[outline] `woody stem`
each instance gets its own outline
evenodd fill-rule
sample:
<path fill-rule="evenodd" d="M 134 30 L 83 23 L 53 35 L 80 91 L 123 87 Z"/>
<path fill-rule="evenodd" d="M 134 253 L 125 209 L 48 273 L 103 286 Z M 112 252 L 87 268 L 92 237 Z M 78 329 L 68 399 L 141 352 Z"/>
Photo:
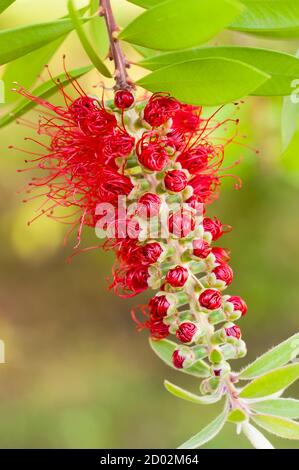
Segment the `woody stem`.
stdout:
<path fill-rule="evenodd" d="M 115 68 L 115 72 L 114 76 L 116 84 L 115 85 L 115 90 L 123 89 L 127 89 L 129 90 L 133 88 L 133 84 L 130 80 L 127 72 L 128 64 L 121 48 L 119 40 L 117 38 L 117 33 L 119 29 L 115 21 L 114 15 L 112 9 L 110 0 L 100 0 L 100 16 L 103 16 L 105 20 L 110 43 L 110 59 L 114 61 Z"/>

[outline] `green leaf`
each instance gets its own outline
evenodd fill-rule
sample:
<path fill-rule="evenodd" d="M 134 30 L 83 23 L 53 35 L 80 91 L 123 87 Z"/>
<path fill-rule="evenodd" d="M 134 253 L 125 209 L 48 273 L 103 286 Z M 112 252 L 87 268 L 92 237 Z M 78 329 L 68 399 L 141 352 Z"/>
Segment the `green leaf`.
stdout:
<path fill-rule="evenodd" d="M 164 2 L 166 0 L 129 0 L 129 2 L 135 4 L 139 6 L 147 9 L 148 8 L 152 8 L 152 7 Z"/>
<path fill-rule="evenodd" d="M 6 105 L 14 102 L 18 99 L 18 95 L 10 91 L 12 87 L 13 82 L 22 82 L 22 86 L 25 88 L 29 88 L 37 79 L 44 66 L 46 65 L 65 39 L 65 35 L 57 40 L 39 49 L 17 59 L 11 62 L 6 67 L 2 79 L 4 81 L 6 90 L 7 89 L 5 103 Z M 24 70 L 26 70 L 26 74 L 24 74 Z"/>
<path fill-rule="evenodd" d="M 169 0 L 158 5 L 144 12 L 130 23 L 119 35 L 120 38 L 131 43 L 154 49 L 163 50 L 173 50 L 191 47 L 203 43 L 207 41 L 217 34 L 226 26 L 240 13 L 242 6 L 232 0 L 186 0 Z"/>
<path fill-rule="evenodd" d="M 256 403 L 251 404 L 250 407 L 253 410 L 259 413 L 272 415 L 282 417 L 295 419 L 299 418 L 299 400 L 288 398 L 280 398 L 276 399 L 273 399 L 260 401 Z"/>
<path fill-rule="evenodd" d="M 99 16 L 95 16 L 97 17 L 91 19 L 89 23 L 89 28 L 90 34 L 99 55 L 103 60 L 107 56 L 109 49 L 109 40 L 106 26 L 104 18 Z M 92 16 L 98 12 L 99 8 L 99 0 L 90 0 L 90 16 Z"/>
<path fill-rule="evenodd" d="M 290 144 L 297 130 L 299 118 L 299 108 L 298 95 L 297 95 L 284 97 L 283 101 L 281 119 L 282 146 L 282 150 L 286 151 Z M 299 86 L 299 81 L 295 80 L 294 83 L 297 83 L 297 89 Z M 297 159 L 297 155 L 293 155 L 296 157 Z M 294 96 L 296 97 L 294 101 Z"/>
<path fill-rule="evenodd" d="M 256 415 L 252 417 L 252 418 L 255 423 L 267 431 L 278 436 L 283 438 L 295 440 L 299 440 L 299 423 L 291 420 L 269 415 Z"/>
<path fill-rule="evenodd" d="M 257 35 L 267 36 L 275 38 L 299 38 L 299 5 L 298 0 L 242 0 L 242 3 L 247 7 L 241 13 L 239 17 L 230 25 L 230 30 L 231 29 Z"/>
<path fill-rule="evenodd" d="M 71 19 L 66 18 L 50 22 L 29 25 L 16 28 L 1 30 L 0 33 L 0 65 L 7 63 L 34 50 L 38 49 L 47 44 L 72 31 L 74 27 Z M 88 22 L 88 18 L 83 20 Z"/>
<path fill-rule="evenodd" d="M 71 80 L 63 73 L 55 77 L 54 80 L 49 80 L 36 88 L 32 91 L 32 95 L 41 98 L 47 98 L 57 92 L 57 87 L 56 83 L 59 79 L 61 84 L 65 84 L 86 74 L 93 69 L 93 65 L 88 65 L 90 66 L 81 67 L 70 71 L 69 74 L 72 78 Z M 22 116 L 37 104 L 25 98 L 21 98 L 12 111 L 0 118 L 0 127 L 4 127 L 13 121 L 17 118 Z"/>
<path fill-rule="evenodd" d="M 172 363 L 172 355 L 175 350 L 178 346 L 177 344 L 169 340 L 163 339 L 165 340 L 154 340 L 150 339 L 150 345 L 153 350 L 158 356 L 161 359 L 169 366 L 174 369 L 177 370 Z M 180 371 L 185 373 L 199 377 L 208 377 L 210 374 L 210 370 L 208 366 L 205 362 L 201 360 L 197 360 L 192 366 L 188 368 L 180 369 Z"/>
<path fill-rule="evenodd" d="M 235 409 L 229 413 L 227 419 L 229 421 L 237 424 L 240 423 L 245 422 L 243 421 L 247 420 L 247 415 L 240 409 Z"/>
<path fill-rule="evenodd" d="M 238 377 L 246 380 L 254 378 L 259 376 L 269 371 L 277 368 L 286 364 L 290 361 L 294 359 L 299 353 L 299 332 L 267 352 L 263 355 L 258 358 L 252 363 L 242 370 Z"/>
<path fill-rule="evenodd" d="M 261 432 L 248 422 L 244 422 L 242 425 L 242 430 L 245 435 L 251 443 L 255 449 L 274 449 L 273 445 L 266 438 Z"/>
<path fill-rule="evenodd" d="M 89 41 L 85 32 L 83 28 L 81 19 L 78 14 L 74 6 L 73 0 L 68 0 L 68 9 L 70 17 L 76 30 L 77 34 L 86 53 L 91 61 L 100 73 L 106 77 L 111 78 L 111 73 L 102 61 L 98 55 Z"/>
<path fill-rule="evenodd" d="M 253 95 L 288 95 L 293 92 L 292 81 L 299 77 L 299 58 L 291 55 L 267 49 L 249 47 L 231 46 L 227 46 L 213 47 L 210 46 L 206 47 L 196 48 L 170 53 L 165 53 L 151 57 L 147 57 L 139 62 L 140 65 L 151 70 L 156 70 L 162 67 L 168 66 L 176 63 L 205 58 L 217 57 L 236 60 L 255 67 L 271 76 L 262 86 L 253 91 Z"/>
<path fill-rule="evenodd" d="M 178 449 L 195 449 L 200 447 L 212 439 L 220 432 L 224 425 L 226 421 L 228 412 L 227 405 L 226 405 L 222 413 L 214 420 L 207 426 L 180 446 L 179 445 Z"/>
<path fill-rule="evenodd" d="M 245 398 L 256 398 L 273 395 L 278 392 L 283 390 L 289 386 L 299 378 L 299 364 L 292 364 L 279 369 L 277 369 L 255 379 L 243 388 L 240 394 L 240 397 Z"/>
<path fill-rule="evenodd" d="M 0 14 L 4 11 L 11 5 L 16 1 L 14 0 L 0 0 Z"/>
<path fill-rule="evenodd" d="M 220 400 L 222 396 L 221 393 L 216 393 L 212 395 L 202 396 L 197 395 L 190 392 L 166 380 L 165 379 L 164 384 L 164 385 L 167 390 L 168 391 L 175 396 L 184 400 L 189 401 L 196 404 L 204 405 L 211 404 L 215 403 Z"/>
<path fill-rule="evenodd" d="M 207 58 L 190 61 L 165 67 L 151 73 L 137 82 L 141 86 L 146 89 L 153 92 L 162 91 L 167 91 L 180 100 L 187 103 L 197 105 L 218 105 L 237 100 L 253 92 L 270 78 L 263 72 L 251 66 L 235 60 L 220 58 Z"/>

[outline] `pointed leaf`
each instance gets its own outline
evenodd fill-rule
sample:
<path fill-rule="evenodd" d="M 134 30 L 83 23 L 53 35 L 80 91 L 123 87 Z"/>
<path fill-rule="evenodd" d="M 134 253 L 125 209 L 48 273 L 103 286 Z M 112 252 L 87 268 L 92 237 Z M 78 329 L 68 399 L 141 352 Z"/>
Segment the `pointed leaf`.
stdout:
<path fill-rule="evenodd" d="M 295 419 L 299 418 L 299 400 L 289 398 L 283 399 L 285 398 L 280 398 L 276 399 L 273 399 L 260 401 L 256 403 L 251 404 L 250 407 L 253 410 L 259 413 L 272 415 L 282 417 Z"/>
<path fill-rule="evenodd" d="M 207 426 L 198 433 L 191 438 L 180 446 L 179 445 L 178 449 L 195 449 L 200 447 L 212 439 L 220 432 L 224 425 L 226 421 L 228 412 L 227 406 L 225 406 L 223 412 L 214 420 Z"/>
<path fill-rule="evenodd" d="M 170 340 L 154 340 L 150 339 L 150 345 L 153 350 L 167 365 L 176 370 L 172 362 L 172 355 L 178 345 Z M 205 362 L 201 360 L 197 360 L 192 366 L 188 368 L 180 369 L 180 371 L 185 373 L 199 377 L 207 377 L 211 374 L 208 366 Z"/>
<path fill-rule="evenodd" d="M 0 0 L 0 14 L 4 11 L 11 5 L 16 1 L 14 0 Z"/>
<path fill-rule="evenodd" d="M 74 28 L 72 20 L 67 18 L 49 22 L 29 25 L 10 29 L 5 29 L 0 31 L 0 66 L 41 47 L 72 31 Z M 88 22 L 88 18 L 83 20 Z"/>
<path fill-rule="evenodd" d="M 207 47 L 196 48 L 169 53 L 160 54 L 152 57 L 147 57 L 139 62 L 140 65 L 151 70 L 154 70 L 177 63 L 204 58 L 216 57 L 237 60 L 255 67 L 271 76 L 263 85 L 255 90 L 252 94 L 257 95 L 288 95 L 293 92 L 292 81 L 299 77 L 299 58 L 291 55 L 267 49 L 249 47 L 233 46 L 209 46 Z"/>
<path fill-rule="evenodd" d="M 23 115 L 31 109 L 36 106 L 36 103 L 30 101 L 23 97 L 10 112 L 0 118 L 0 128 L 5 126 Z M 51 79 L 36 88 L 32 91 L 32 95 L 42 98 L 47 98 L 53 94 L 57 91 L 57 86 L 55 82 L 60 79 L 60 84 L 66 84 L 72 81 L 63 73 L 54 78 L 54 81 Z M 79 78 L 87 73 L 93 69 L 93 65 L 88 65 L 90 66 L 81 67 L 70 71 L 69 74 L 73 79 Z"/>
<path fill-rule="evenodd" d="M 242 425 L 242 430 L 255 449 L 275 449 L 272 445 L 261 432 L 252 425 L 251 424 L 247 422 Z"/>
<path fill-rule="evenodd" d="M 275 38 L 299 38 L 299 4 L 297 0 L 242 0 L 242 3 L 247 7 L 241 13 L 239 17 L 230 25 L 230 29 L 258 35 L 267 36 Z"/>
<path fill-rule="evenodd" d="M 299 364 L 292 364 L 279 369 L 275 370 L 255 379 L 243 388 L 240 394 L 240 397 L 245 398 L 256 398 L 261 397 L 268 396 L 285 389 L 289 386 L 299 378 Z"/>
<path fill-rule="evenodd" d="M 211 404 L 215 403 L 220 400 L 222 396 L 221 393 L 216 393 L 212 395 L 200 396 L 192 393 L 166 380 L 165 379 L 164 384 L 165 388 L 172 394 L 177 397 L 185 400 L 194 403 L 202 405 Z"/>
<path fill-rule="evenodd" d="M 130 23 L 119 35 L 120 38 L 131 43 L 154 49 L 163 50 L 173 50 L 190 47 L 203 43 L 207 41 L 217 34 L 235 18 L 241 12 L 242 5 L 233 0 L 187 0 L 168 0 L 144 12 Z"/>
<path fill-rule="evenodd" d="M 251 66 L 235 60 L 219 58 L 208 58 L 195 60 L 169 66 L 155 71 L 139 80 L 137 83 L 144 88 L 152 92 L 161 91 L 167 91 L 180 100 L 187 103 L 195 105 L 218 105 L 237 100 L 251 93 L 270 78 L 263 72 Z"/>
<path fill-rule="evenodd" d="M 98 55 L 89 41 L 85 32 L 83 28 L 81 19 L 78 14 L 74 6 L 73 0 L 68 0 L 68 8 L 69 14 L 77 33 L 83 47 L 86 53 L 91 61 L 100 73 L 106 77 L 111 78 L 111 73 L 102 61 Z"/>
<path fill-rule="evenodd" d="M 269 371 L 277 368 L 286 364 L 290 361 L 294 359 L 299 353 L 299 333 L 297 333 L 255 360 L 252 364 L 248 365 L 239 375 L 238 378 L 248 380 L 259 376 Z"/>
<path fill-rule="evenodd" d="M 267 431 L 283 438 L 295 440 L 299 440 L 299 423 L 291 420 L 269 415 L 256 415 L 252 417 L 252 418 L 255 423 Z"/>

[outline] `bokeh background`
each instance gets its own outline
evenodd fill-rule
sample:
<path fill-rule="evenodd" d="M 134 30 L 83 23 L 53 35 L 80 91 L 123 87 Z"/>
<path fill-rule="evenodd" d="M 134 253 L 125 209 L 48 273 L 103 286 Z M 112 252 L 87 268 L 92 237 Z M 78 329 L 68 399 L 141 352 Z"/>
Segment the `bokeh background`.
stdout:
<path fill-rule="evenodd" d="M 196 380 L 172 371 L 162 364 L 149 348 L 146 332 L 137 333 L 130 316 L 130 308 L 148 298 L 121 300 L 108 290 L 108 280 L 114 258 L 109 254 L 96 251 L 76 256 L 70 265 L 66 261 L 72 250 L 72 241 L 64 248 L 63 241 L 65 227 L 42 217 L 29 227 L 26 222 L 34 216 L 35 203 L 22 205 L 22 188 L 28 175 L 15 171 L 23 167 L 24 153 L 7 150 L 8 145 L 31 149 L 23 140 L 24 136 L 34 136 L 33 130 L 12 124 L 0 131 L 0 336 L 6 344 L 6 364 L 0 364 L 0 448 L 7 448 L 106 448 L 152 448 L 175 447 L 194 433 L 217 414 L 217 406 L 198 407 L 170 396 L 163 388 L 162 381 L 165 377 L 196 392 L 198 385 Z M 231 248 L 235 279 L 230 291 L 245 298 L 250 310 L 240 324 L 249 349 L 247 359 L 235 363 L 237 369 L 276 343 L 298 331 L 299 300 L 298 289 L 299 270 L 298 213 L 299 167 L 299 132 L 286 152 L 282 153 L 280 134 L 281 99 L 250 98 L 246 99 L 240 110 L 241 135 L 246 135 L 246 147 L 236 146 L 229 148 L 226 161 L 228 166 L 241 157 L 242 163 L 231 171 L 243 179 L 243 190 L 236 192 L 230 179 L 224 181 L 220 199 L 209 210 L 209 215 L 216 215 L 235 229 L 222 240 L 223 246 Z M 62 0 L 41 3 L 37 0 L 19 0 L 0 17 L 0 27 L 4 28 L 57 18 L 66 13 L 66 2 Z M 62 68 L 62 54 L 66 52 L 68 68 L 88 64 L 88 60 L 73 32 L 50 62 L 52 73 L 60 73 Z M 295 53 L 299 43 L 260 40 L 236 33 L 226 33 L 219 37 L 219 43 L 253 44 Z M 206 447 L 213 448 L 246 448 L 250 445 L 243 437 L 236 437 L 234 425 L 226 425 L 220 435 Z M 115 0 L 113 4 L 119 23 L 124 26 L 139 9 L 123 0 Z M 80 81 L 88 91 L 101 81 L 95 72 Z M 298 444 L 270 437 L 277 447 L 299 448 Z M 85 232 L 85 245 L 94 244 L 97 240 L 92 232 Z M 139 76 L 145 72 L 133 66 L 132 77 Z M 131 60 L 138 58 L 137 53 L 128 48 L 127 53 Z M 0 114 L 4 114 L 9 108 L 1 103 Z M 37 116 L 36 111 L 25 117 L 35 120 Z M 299 391 L 295 386 L 288 393 Z"/>

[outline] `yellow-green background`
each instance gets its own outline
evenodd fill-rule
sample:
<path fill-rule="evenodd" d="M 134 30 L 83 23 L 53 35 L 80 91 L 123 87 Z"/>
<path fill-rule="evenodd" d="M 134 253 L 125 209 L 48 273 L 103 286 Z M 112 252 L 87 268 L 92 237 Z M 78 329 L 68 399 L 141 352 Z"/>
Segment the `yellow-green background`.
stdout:
<path fill-rule="evenodd" d="M 25 135 L 34 136 L 33 130 L 22 126 L 11 125 L 0 132 L 0 214 L 1 220 L 0 243 L 0 336 L 6 343 L 6 364 L 0 364 L 0 448 L 68 447 L 149 448 L 174 447 L 189 437 L 216 415 L 220 406 L 198 407 L 170 396 L 162 387 L 164 377 L 196 391 L 198 385 L 195 380 L 166 368 L 149 349 L 146 332 L 138 334 L 130 317 L 130 308 L 148 297 L 126 300 L 117 299 L 107 288 L 113 258 L 111 254 L 95 251 L 75 257 L 71 264 L 65 263 L 73 244 L 63 247 L 64 227 L 46 219 L 40 219 L 29 228 L 26 223 L 34 214 L 34 204 L 21 204 L 22 195 L 18 194 L 27 178 L 27 174 L 17 174 L 15 169 L 23 167 L 24 153 L 6 150 L 9 144 L 30 148 L 23 140 Z M 246 144 L 261 151 L 258 156 L 248 148 L 235 147 L 228 151 L 227 164 L 242 156 L 241 166 L 232 171 L 243 178 L 243 191 L 235 192 L 229 179 L 224 183 L 221 198 L 208 212 L 234 227 L 233 232 L 221 239 L 223 246 L 231 248 L 235 280 L 229 292 L 245 297 L 249 307 L 248 315 L 239 322 L 249 349 L 248 361 L 298 330 L 299 306 L 298 284 L 299 274 L 299 220 L 298 216 L 299 160 L 299 141 L 296 137 L 286 155 L 281 155 L 280 130 L 281 99 L 247 98 L 239 114 L 242 121 L 241 134 L 247 134 Z M 0 19 L 0 28 L 48 20 L 66 14 L 66 1 L 41 2 L 37 0 L 19 0 Z M 62 71 L 62 54 L 66 52 L 68 68 L 87 64 L 88 60 L 72 33 L 50 63 L 53 73 Z M 219 42 L 262 45 L 295 53 L 299 43 L 293 42 L 262 41 L 242 35 L 224 33 Z M 237 437 L 233 425 L 227 425 L 218 437 L 206 447 L 215 448 L 250 447 L 242 436 Z M 122 0 L 115 0 L 113 4 L 120 24 L 124 25 L 139 9 Z M 100 81 L 96 74 L 91 74 L 82 82 L 87 90 Z M 296 443 L 271 438 L 278 447 L 299 448 Z M 85 245 L 96 243 L 95 235 L 91 232 L 85 234 Z M 132 77 L 145 72 L 133 66 Z M 138 56 L 128 49 L 129 56 L 134 59 Z M 5 105 L 0 105 L 1 114 L 5 112 Z M 297 392 L 294 386 L 287 395 Z M 30 118 L 37 118 L 37 113 L 31 113 Z"/>

